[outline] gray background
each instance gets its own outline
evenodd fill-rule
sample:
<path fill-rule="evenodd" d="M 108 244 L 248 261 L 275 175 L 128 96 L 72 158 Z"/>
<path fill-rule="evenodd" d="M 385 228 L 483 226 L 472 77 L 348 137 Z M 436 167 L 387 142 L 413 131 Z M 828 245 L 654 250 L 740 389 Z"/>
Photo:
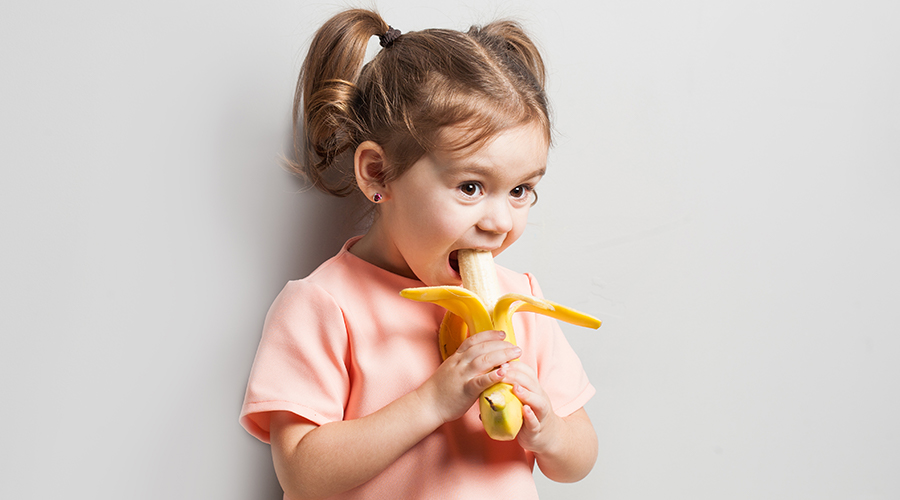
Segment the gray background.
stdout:
<path fill-rule="evenodd" d="M 384 0 L 377 3 L 387 21 L 404 31 L 433 27 L 463 28 L 507 15 L 522 19 L 546 52 L 557 139 L 526 236 L 498 260 L 506 266 L 537 274 L 548 298 L 600 315 L 605 325 L 598 331 L 565 328 L 599 391 L 587 407 L 599 434 L 600 458 L 590 477 L 574 485 L 554 485 L 536 474 L 545 499 L 900 499 L 900 341 L 897 312 L 900 295 L 900 92 L 900 3 L 891 1 L 484 1 L 432 3 Z M 269 450 L 238 427 L 237 416 L 264 314 L 285 281 L 306 275 L 355 231 L 344 205 L 304 188 L 278 165 L 288 150 L 292 89 L 310 35 L 341 4 L 334 2 L 88 2 L 5 2 L 0 9 L 0 222 L 2 226 L 1 302 L 2 498 L 278 499 Z"/>

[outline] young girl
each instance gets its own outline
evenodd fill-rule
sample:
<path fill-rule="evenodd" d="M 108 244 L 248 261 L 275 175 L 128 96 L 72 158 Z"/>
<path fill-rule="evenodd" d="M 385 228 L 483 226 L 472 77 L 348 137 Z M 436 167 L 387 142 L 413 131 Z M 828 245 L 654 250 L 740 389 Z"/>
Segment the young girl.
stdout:
<path fill-rule="evenodd" d="M 597 437 L 582 406 L 595 392 L 555 321 L 532 313 L 514 316 L 519 348 L 505 341 L 503 332 L 487 331 L 471 336 L 443 363 L 436 343 L 443 308 L 405 299 L 398 294 L 403 288 L 461 284 L 455 253 L 462 248 L 487 249 L 498 255 L 522 235 L 537 184 L 546 170 L 550 128 L 541 55 L 517 23 L 498 22 L 464 32 L 433 30 L 400 34 L 371 11 L 350 10 L 333 17 L 316 33 L 296 87 L 295 121 L 302 129 L 302 171 L 317 187 L 340 196 L 359 190 L 375 207 L 374 221 L 365 235 L 349 240 L 340 252 L 304 279 L 287 283 L 268 313 L 241 414 L 241 424 L 253 435 L 271 444 L 276 472 L 287 498 L 395 498 L 400 499 L 537 498 L 532 473 L 535 460 L 545 476 L 557 481 L 578 481 L 592 469 L 597 453 Z M 509 382 L 524 405 L 524 424 L 515 441 L 493 441 L 483 430 L 475 402 L 480 392 L 499 381 Z M 497 267 L 502 291 L 542 296 L 535 278 Z M 370 63 L 362 65 L 370 37 L 379 35 L 382 48 Z"/>

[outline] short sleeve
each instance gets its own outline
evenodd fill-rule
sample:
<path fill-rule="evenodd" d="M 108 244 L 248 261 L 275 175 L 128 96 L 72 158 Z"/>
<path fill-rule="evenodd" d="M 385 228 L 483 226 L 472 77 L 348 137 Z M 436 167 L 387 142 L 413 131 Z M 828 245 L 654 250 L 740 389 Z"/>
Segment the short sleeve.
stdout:
<path fill-rule="evenodd" d="M 584 406 L 597 391 L 589 381 L 580 359 L 566 339 L 556 319 L 534 313 L 533 335 L 529 335 L 529 340 L 533 345 L 527 348 L 537 353 L 536 370 L 540 384 L 550 397 L 554 412 L 561 416 L 567 416 Z M 534 276 L 526 273 L 533 296 L 543 298 L 543 294 Z"/>
<path fill-rule="evenodd" d="M 320 425 L 328 422 L 342 420 L 349 393 L 348 356 L 348 337 L 343 313 L 332 297 L 319 286 L 301 280 L 289 282 L 277 297 L 267 314 L 261 339 L 251 371 L 240 418 L 241 423 L 247 431 L 264 442 L 269 443 L 269 417 L 271 411 L 289 411 Z"/>

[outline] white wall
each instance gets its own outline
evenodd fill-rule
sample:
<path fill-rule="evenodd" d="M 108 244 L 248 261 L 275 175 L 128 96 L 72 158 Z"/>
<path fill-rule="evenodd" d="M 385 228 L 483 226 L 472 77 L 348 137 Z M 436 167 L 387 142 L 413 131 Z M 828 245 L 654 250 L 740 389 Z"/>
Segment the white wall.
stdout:
<path fill-rule="evenodd" d="M 377 3 L 387 21 L 404 31 L 436 26 L 458 28 L 510 14 L 524 21 L 545 49 L 558 134 L 527 236 L 499 259 L 507 266 L 537 274 L 548 297 L 596 313 L 606 324 L 597 332 L 566 328 L 599 392 L 588 405 L 602 445 L 598 465 L 586 480 L 571 486 L 538 481 L 545 499 L 892 499 L 900 497 L 900 339 L 896 314 L 900 293 L 900 123 L 900 4 L 891 1 L 593 2 L 422 2 L 385 0 Z M 268 449 L 243 432 L 236 419 L 265 310 L 286 280 L 301 277 L 334 252 L 353 228 L 339 222 L 342 205 L 309 191 L 277 166 L 288 147 L 293 82 L 311 33 L 340 3 L 190 1 L 143 4 L 91 0 L 83 2 L 6 2 L 0 9 L 0 137 L 2 249 L 0 370 L 3 406 L 1 498 L 279 499 Z"/>

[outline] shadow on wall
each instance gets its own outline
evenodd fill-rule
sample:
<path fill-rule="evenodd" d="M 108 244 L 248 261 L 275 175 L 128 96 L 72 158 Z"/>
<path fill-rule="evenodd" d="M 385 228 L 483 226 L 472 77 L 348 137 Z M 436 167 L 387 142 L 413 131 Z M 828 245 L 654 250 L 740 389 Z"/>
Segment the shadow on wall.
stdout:
<path fill-rule="evenodd" d="M 287 281 L 304 278 L 323 262 L 336 254 L 347 239 L 362 232 L 366 224 L 364 215 L 365 201 L 361 196 L 341 198 L 323 193 L 289 171 L 275 151 L 293 152 L 291 127 L 289 123 L 276 135 L 284 141 L 279 149 L 276 139 L 261 137 L 247 149 L 237 148 L 223 157 L 226 169 L 235 175 L 223 189 L 232 221 L 228 229 L 234 236 L 240 262 L 235 264 L 245 268 L 239 275 L 244 296 L 229 328 L 234 331 L 235 352 L 225 357 L 236 360 L 239 366 L 229 363 L 228 370 L 238 370 L 243 378 L 238 384 L 246 384 L 267 307 Z M 251 452 L 244 456 L 246 474 L 244 487 L 254 492 L 254 498 L 277 499 L 283 495 L 274 472 L 268 446 L 258 453 L 254 442 Z M 231 134 L 260 134 L 243 126 L 241 131 L 229 130 Z M 241 442 L 248 437 L 240 428 L 234 429 L 242 434 Z M 234 120 L 229 123 L 248 123 L 248 120 Z M 229 421 L 235 425 L 236 412 Z M 241 399 L 245 385 L 239 387 Z M 249 155 L 240 159 L 240 152 Z"/>
<path fill-rule="evenodd" d="M 288 262 L 293 262 L 292 279 L 298 279 L 306 276 L 322 263 L 336 254 L 350 237 L 364 232 L 368 224 L 365 200 L 356 193 L 345 198 L 339 197 L 322 192 L 294 174 L 290 184 L 296 187 L 299 209 L 294 215 L 298 219 L 286 229 L 292 233 L 287 249 L 289 253 L 286 257 Z"/>
<path fill-rule="evenodd" d="M 350 237 L 363 233 L 367 225 L 362 199 L 357 197 L 339 198 L 307 186 L 300 179 L 293 181 L 303 186 L 304 191 L 295 195 L 300 198 L 301 210 L 289 243 L 287 261 L 293 260 L 292 279 L 298 279 L 306 276 L 322 263 L 336 254 Z"/>
<path fill-rule="evenodd" d="M 254 477 L 257 486 L 254 490 L 253 498 L 258 498 L 264 500 L 282 500 L 284 497 L 284 493 L 278 481 L 274 471 L 274 466 L 269 462 L 269 469 L 258 472 Z"/>

